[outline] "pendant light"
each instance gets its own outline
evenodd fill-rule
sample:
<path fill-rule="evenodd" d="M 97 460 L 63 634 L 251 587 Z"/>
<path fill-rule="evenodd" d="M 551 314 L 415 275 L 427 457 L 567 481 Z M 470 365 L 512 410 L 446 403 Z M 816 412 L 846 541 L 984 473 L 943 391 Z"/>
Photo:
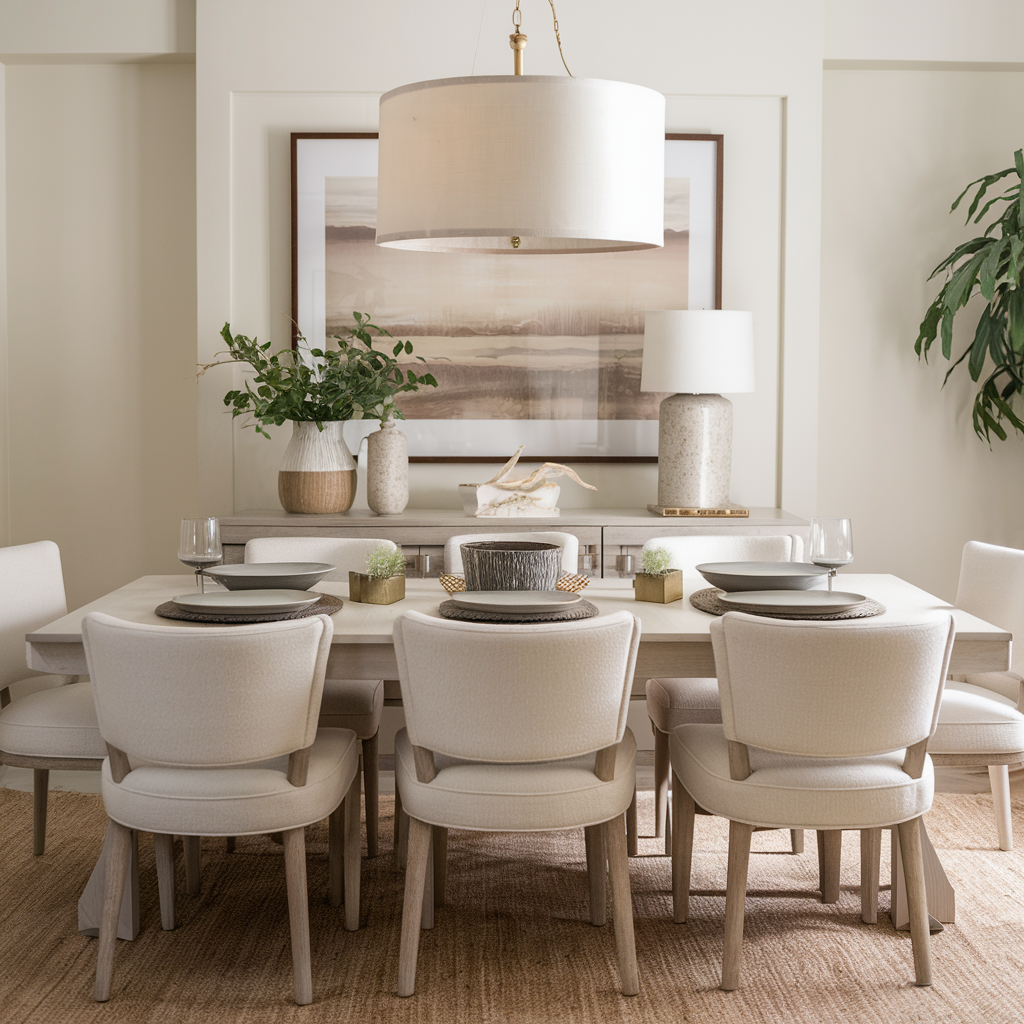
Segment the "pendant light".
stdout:
<path fill-rule="evenodd" d="M 594 79 L 523 75 L 523 52 L 526 42 L 517 0 L 510 43 L 514 53 L 514 75 L 453 78 L 415 83 L 385 93 L 380 100 L 377 245 L 422 251 L 533 254 L 616 252 L 661 247 L 663 240 L 665 99 L 659 92 L 637 85 Z M 550 0 L 560 52 L 561 48 L 554 2 Z"/>

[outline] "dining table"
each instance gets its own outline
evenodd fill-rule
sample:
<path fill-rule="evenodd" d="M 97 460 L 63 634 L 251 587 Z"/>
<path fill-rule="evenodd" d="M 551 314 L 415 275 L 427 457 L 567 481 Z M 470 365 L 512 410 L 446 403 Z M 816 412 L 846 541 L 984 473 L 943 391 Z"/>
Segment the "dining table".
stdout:
<path fill-rule="evenodd" d="M 603 615 L 626 609 L 641 619 L 641 635 L 631 695 L 632 700 L 644 700 L 646 681 L 652 677 L 713 677 L 716 673 L 709 628 L 714 616 L 691 606 L 689 595 L 708 586 L 700 576 L 684 574 L 684 599 L 666 605 L 636 600 L 630 578 L 593 578 L 582 594 Z M 350 602 L 347 583 L 322 581 L 312 589 L 343 599 L 343 607 L 332 615 L 334 631 L 326 675 L 332 678 L 383 678 L 385 704 L 402 704 L 392 633 L 394 621 L 410 609 L 440 618 L 439 605 L 449 597 L 436 578 L 406 578 L 406 598 L 389 605 Z M 154 609 L 177 595 L 196 592 L 194 575 L 152 575 L 135 580 L 26 635 L 28 666 L 44 673 L 88 676 L 80 624 L 89 612 L 101 612 L 132 622 L 176 628 L 196 628 L 196 623 L 159 617 Z M 1011 634 L 936 597 L 895 575 L 843 573 L 836 580 L 837 588 L 868 596 L 884 605 L 885 612 L 863 621 L 879 622 L 917 616 L 929 610 L 953 610 L 956 632 L 949 673 L 999 672 L 1009 670 Z M 929 908 L 934 928 L 954 920 L 954 892 L 922 826 Z M 103 852 L 79 902 L 79 932 L 97 934 L 103 891 Z M 118 931 L 119 938 L 134 938 L 138 931 L 137 855 L 133 855 Z M 908 923 L 900 863 L 894 846 L 892 892 L 893 924 L 898 928 Z"/>

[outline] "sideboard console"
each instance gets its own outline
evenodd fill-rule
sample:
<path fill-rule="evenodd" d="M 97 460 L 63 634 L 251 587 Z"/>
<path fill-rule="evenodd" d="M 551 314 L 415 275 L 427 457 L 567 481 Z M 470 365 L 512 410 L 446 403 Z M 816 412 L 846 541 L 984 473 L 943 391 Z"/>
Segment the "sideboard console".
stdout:
<path fill-rule="evenodd" d="M 225 563 L 242 563 L 245 543 L 251 538 L 272 536 L 375 537 L 391 540 L 403 548 L 412 573 L 415 555 L 430 555 L 429 575 L 436 576 L 442 571 L 443 545 L 449 537 L 462 534 L 546 530 L 558 530 L 577 536 L 580 547 L 579 571 L 594 576 L 632 575 L 623 556 L 632 555 L 637 567 L 642 544 L 653 537 L 694 534 L 711 535 L 748 535 L 797 534 L 807 540 L 808 521 L 775 508 L 751 508 L 749 518 L 682 518 L 657 516 L 644 509 L 564 509 L 559 517 L 474 518 L 456 509 L 410 509 L 398 516 L 378 516 L 361 509 L 339 514 L 305 515 L 276 510 L 245 511 L 220 519 Z"/>

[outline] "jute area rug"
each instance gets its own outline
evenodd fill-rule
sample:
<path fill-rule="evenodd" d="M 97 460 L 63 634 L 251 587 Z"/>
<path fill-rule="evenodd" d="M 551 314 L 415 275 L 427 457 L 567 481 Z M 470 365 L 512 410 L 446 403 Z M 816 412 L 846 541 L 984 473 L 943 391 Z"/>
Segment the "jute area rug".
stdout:
<path fill-rule="evenodd" d="M 349 934 L 326 900 L 326 833 L 321 826 L 310 830 L 308 845 L 314 1004 L 294 1006 L 282 849 L 264 837 L 242 838 L 231 856 L 220 841 L 204 841 L 202 895 L 188 897 L 179 856 L 177 930 L 161 931 L 151 836 L 141 837 L 141 933 L 135 942 L 117 942 L 112 1000 L 104 1006 L 91 1002 L 97 943 L 76 933 L 76 902 L 101 846 L 106 822 L 99 796 L 52 792 L 46 855 L 31 857 L 31 795 L 0 789 L 0 833 L 5 862 L 0 877 L 0 1017 L 3 1024 L 66 1022 L 216 1024 L 289 1021 L 374 1022 L 713 1022 L 1016 1022 L 1024 1019 L 1024 856 L 996 851 L 990 796 L 941 794 L 929 819 L 930 833 L 957 892 L 958 923 L 932 939 L 936 984 L 930 989 L 914 988 L 909 937 L 893 931 L 884 912 L 875 927 L 859 923 L 857 834 L 847 832 L 843 861 L 843 896 L 838 904 L 826 907 L 815 900 L 817 866 L 812 833 L 802 856 L 787 855 L 788 833 L 756 833 L 751 866 L 741 990 L 730 994 L 719 991 L 724 896 L 695 895 L 688 926 L 671 923 L 669 859 L 657 855 L 661 841 L 641 838 L 641 856 L 630 862 L 641 991 L 634 999 L 620 996 L 612 926 L 590 926 L 582 831 L 524 837 L 452 832 L 450 840 L 448 903 L 437 911 L 435 929 L 422 933 L 416 995 L 408 1000 L 395 996 L 403 877 L 389 854 L 391 800 L 382 798 L 382 854 L 363 863 L 361 929 Z M 694 888 L 702 892 L 725 889 L 727 826 L 719 819 L 697 818 Z M 651 794 L 641 793 L 641 834 L 651 831 Z M 1014 807 L 1017 838 L 1024 844 L 1024 806 Z M 888 877 L 888 843 L 883 841 L 883 883 Z"/>

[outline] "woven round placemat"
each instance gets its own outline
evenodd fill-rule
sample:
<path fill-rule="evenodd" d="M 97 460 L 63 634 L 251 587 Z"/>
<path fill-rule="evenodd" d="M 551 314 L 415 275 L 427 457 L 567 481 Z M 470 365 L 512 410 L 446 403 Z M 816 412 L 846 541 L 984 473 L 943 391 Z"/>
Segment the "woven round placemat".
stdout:
<path fill-rule="evenodd" d="M 506 614 L 495 612 L 473 610 L 460 607 L 452 600 L 440 603 L 439 612 L 442 617 L 465 621 L 496 624 L 525 624 L 581 620 L 596 616 L 599 609 L 589 601 L 584 600 L 563 611 L 522 614 Z"/>
<path fill-rule="evenodd" d="M 296 619 L 322 614 L 332 615 L 343 607 L 343 600 L 324 593 L 318 602 L 296 611 L 259 614 L 240 614 L 206 613 L 189 610 L 170 601 L 163 603 L 154 610 L 157 615 L 164 618 L 202 623 L 225 624 L 249 624 Z"/>
<path fill-rule="evenodd" d="M 719 599 L 719 595 L 726 592 L 716 588 L 707 588 L 696 592 L 690 596 L 690 604 L 699 610 L 715 615 L 722 615 L 729 611 L 743 610 L 751 614 L 766 617 L 815 621 L 854 619 L 873 616 L 885 613 L 886 609 L 880 602 L 869 598 L 850 609 L 834 613 L 803 613 L 755 611 L 751 609 L 738 609 L 725 604 Z"/>

